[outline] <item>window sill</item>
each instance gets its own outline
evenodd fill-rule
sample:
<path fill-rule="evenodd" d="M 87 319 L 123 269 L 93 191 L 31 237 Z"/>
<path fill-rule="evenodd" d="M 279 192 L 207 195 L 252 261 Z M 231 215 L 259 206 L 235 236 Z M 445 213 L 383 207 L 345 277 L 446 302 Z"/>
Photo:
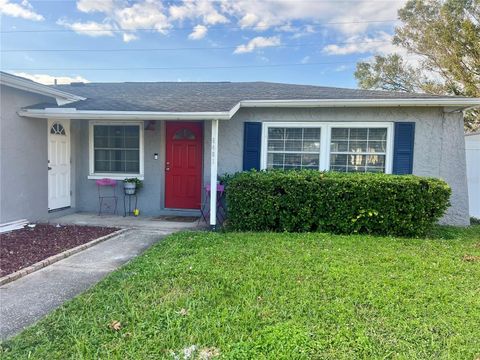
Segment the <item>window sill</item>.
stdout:
<path fill-rule="evenodd" d="M 100 179 L 107 178 L 115 180 L 122 180 L 122 181 L 127 178 L 137 178 L 140 180 L 144 180 L 144 175 L 140 174 L 91 174 L 86 178 L 96 180 Z"/>

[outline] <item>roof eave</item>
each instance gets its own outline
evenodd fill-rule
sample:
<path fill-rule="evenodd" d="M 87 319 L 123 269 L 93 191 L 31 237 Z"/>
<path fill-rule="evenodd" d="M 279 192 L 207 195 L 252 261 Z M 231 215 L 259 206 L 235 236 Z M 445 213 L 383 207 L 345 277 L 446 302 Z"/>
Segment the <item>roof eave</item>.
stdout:
<path fill-rule="evenodd" d="M 232 118 L 241 107 L 284 108 L 332 107 L 456 107 L 457 110 L 462 110 L 474 107 L 480 107 L 480 98 L 451 98 L 417 99 L 408 98 L 410 99 L 311 99 L 289 100 L 246 100 L 238 102 L 230 111 L 218 112 L 166 112 L 144 111 L 114 111 L 80 110 L 72 108 L 23 109 L 19 111 L 19 115 L 28 117 L 39 118 L 59 118 L 82 119 L 137 120 L 227 120 Z"/>
<path fill-rule="evenodd" d="M 78 101 L 85 100 L 86 98 L 59 90 L 53 88 L 46 85 L 41 84 L 6 73 L 2 72 L 0 78 L 0 83 L 6 86 L 12 87 L 17 89 L 55 98 L 57 105 L 61 106 Z"/>
<path fill-rule="evenodd" d="M 463 108 L 480 107 L 480 98 L 431 98 L 427 99 L 409 98 L 404 99 L 318 99 L 284 100 L 245 100 L 240 102 L 240 107 L 413 107 L 449 107 L 453 106 Z"/>
<path fill-rule="evenodd" d="M 22 109 L 17 113 L 21 116 L 36 118 L 61 119 L 59 118 L 98 120 L 96 119 L 115 120 L 227 120 L 231 117 L 229 112 L 162 112 L 140 111 L 104 111 L 82 110 L 78 110 L 74 108 L 48 108 L 46 109 Z"/>

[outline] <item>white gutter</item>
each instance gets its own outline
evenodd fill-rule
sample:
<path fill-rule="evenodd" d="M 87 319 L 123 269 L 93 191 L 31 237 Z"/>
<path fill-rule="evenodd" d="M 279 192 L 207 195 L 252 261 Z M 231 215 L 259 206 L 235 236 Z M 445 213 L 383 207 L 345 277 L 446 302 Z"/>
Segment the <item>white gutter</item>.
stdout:
<path fill-rule="evenodd" d="M 42 84 L 37 83 L 33 81 L 19 77 L 3 72 L 1 72 L 0 77 L 0 83 L 3 85 L 26 91 L 38 94 L 55 98 L 57 103 L 59 106 L 86 99 L 86 98 L 62 91 Z"/>
<path fill-rule="evenodd" d="M 268 108 L 304 108 L 331 107 L 335 108 L 342 107 L 458 107 L 460 110 L 473 107 L 480 107 L 480 98 L 455 98 L 413 99 L 409 99 L 327 99 L 311 100 L 307 99 L 303 100 L 246 100 L 238 102 L 230 111 L 224 112 L 160 112 L 138 111 L 109 111 L 79 110 L 72 108 L 21 109 L 18 113 L 21 116 L 42 118 L 98 119 L 121 120 L 230 120 L 241 107 L 253 108 L 257 107 Z"/>
<path fill-rule="evenodd" d="M 410 98 L 404 99 L 344 99 L 292 100 L 245 100 L 240 102 L 240 107 L 401 107 L 421 106 L 424 107 L 446 107 L 450 106 L 471 107 L 480 107 L 480 98 L 434 98 L 432 99 Z"/>
<path fill-rule="evenodd" d="M 48 108 L 46 109 L 23 109 L 18 112 L 18 115 L 28 117 L 37 118 L 60 119 L 64 118 L 73 119 L 88 119 L 92 120 L 97 119 L 120 120 L 208 120 L 212 119 L 227 120 L 231 117 L 229 112 L 158 112 L 136 111 L 101 111 L 79 110 L 72 108 Z"/>

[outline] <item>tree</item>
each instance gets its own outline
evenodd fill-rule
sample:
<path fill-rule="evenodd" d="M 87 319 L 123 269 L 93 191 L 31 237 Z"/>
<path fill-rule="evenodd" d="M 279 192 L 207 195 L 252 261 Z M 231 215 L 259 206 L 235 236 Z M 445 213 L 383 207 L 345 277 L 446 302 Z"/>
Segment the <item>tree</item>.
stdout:
<path fill-rule="evenodd" d="M 396 28 L 393 40 L 393 44 L 406 49 L 409 54 L 416 55 L 419 59 L 417 66 L 410 65 L 398 54 L 383 56 L 375 56 L 373 62 L 358 62 L 355 76 L 360 87 L 366 89 L 378 89 L 409 92 L 421 92 L 445 95 L 459 95 L 473 97 L 480 97 L 480 0 L 409 0 L 398 13 L 402 25 Z M 480 130 L 480 110 L 470 110 L 465 116 L 465 129 L 470 130 Z"/>

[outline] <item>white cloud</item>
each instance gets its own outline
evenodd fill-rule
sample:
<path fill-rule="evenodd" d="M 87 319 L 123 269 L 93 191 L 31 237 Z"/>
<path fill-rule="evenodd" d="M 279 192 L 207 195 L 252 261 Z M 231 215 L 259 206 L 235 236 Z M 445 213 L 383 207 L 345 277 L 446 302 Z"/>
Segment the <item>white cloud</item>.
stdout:
<path fill-rule="evenodd" d="M 354 34 L 361 33 L 370 28 L 386 24 L 373 22 L 365 23 L 366 19 L 370 21 L 392 20 L 397 18 L 397 11 L 407 0 L 394 0 L 373 2 L 369 0 L 358 0 L 339 4 L 334 1 L 301 1 L 287 0 L 265 1 L 237 0 L 235 1 L 223 1 L 221 6 L 224 12 L 238 19 L 238 24 L 242 27 L 253 27 L 260 31 L 275 27 L 279 29 L 284 26 L 296 21 L 306 21 L 321 24 L 326 22 L 331 23 L 329 27 L 334 28 L 346 34 Z"/>
<path fill-rule="evenodd" d="M 281 41 L 278 36 L 268 37 L 263 37 L 259 36 L 252 39 L 246 44 L 244 44 L 237 46 L 234 52 L 236 54 L 248 53 L 254 51 L 255 49 L 276 46 L 281 45 Z"/>
<path fill-rule="evenodd" d="M 166 10 L 163 6 L 161 1 L 153 0 L 143 0 L 132 4 L 126 1 L 118 0 L 77 0 L 77 8 L 84 13 L 100 13 L 105 16 L 102 22 L 91 21 L 79 22 L 70 22 L 64 19 L 57 20 L 57 24 L 73 30 L 80 34 L 91 36 L 114 36 L 114 29 L 121 34 L 124 42 L 130 42 L 139 38 L 135 33 L 138 29 L 152 29 L 162 34 L 166 34 L 171 26 L 167 16 L 165 14 Z"/>
<path fill-rule="evenodd" d="M 88 13 L 93 12 L 102 12 L 106 13 L 111 11 L 114 9 L 114 5 L 115 5 L 113 0 L 78 0 L 77 3 L 77 9 L 82 12 Z"/>
<path fill-rule="evenodd" d="M 187 19 L 200 19 L 204 24 L 208 25 L 212 25 L 220 23 L 225 23 L 229 22 L 226 16 L 220 13 L 219 9 L 216 9 L 213 2 L 209 0 L 184 0 L 182 5 L 173 5 L 169 7 L 170 19 L 173 21 L 177 20 L 181 21 Z"/>
<path fill-rule="evenodd" d="M 206 35 L 208 30 L 206 26 L 202 25 L 196 25 L 193 30 L 193 32 L 188 35 L 189 39 L 194 40 L 198 40 L 204 38 Z"/>
<path fill-rule="evenodd" d="M 128 42 L 133 41 L 138 39 L 138 36 L 134 35 L 136 34 L 128 33 L 123 33 L 123 40 L 124 42 Z"/>
<path fill-rule="evenodd" d="M 166 15 L 163 12 L 164 10 L 161 2 L 153 0 L 145 0 L 142 2 L 138 2 L 131 6 L 122 8 L 118 8 L 110 15 L 111 17 L 121 29 L 134 31 L 137 29 L 155 29 L 160 33 L 165 34 L 171 26 Z"/>
<path fill-rule="evenodd" d="M 349 37 L 343 44 L 331 44 L 324 47 L 323 50 L 327 55 L 343 55 L 367 53 L 374 53 L 383 55 L 400 51 L 400 49 L 391 43 L 392 35 L 384 32 L 378 32 L 375 37 L 363 36 L 355 36 Z"/>
<path fill-rule="evenodd" d="M 79 11 L 88 14 L 92 13 L 104 15 L 102 20 L 95 19 L 96 23 L 102 24 L 109 23 L 123 36 L 124 41 L 131 41 L 135 39 L 134 33 L 140 29 L 152 29 L 165 35 L 174 26 L 183 27 L 186 22 L 195 29 L 198 25 L 208 27 L 217 24 L 235 23 L 241 28 L 252 28 L 257 31 L 264 31 L 269 30 L 275 33 L 290 33 L 292 39 L 319 32 L 326 29 L 334 30 L 347 36 L 364 35 L 367 31 L 392 28 L 393 22 L 381 22 L 387 20 L 393 20 L 397 18 L 397 11 L 407 0 L 396 0 L 382 1 L 360 0 L 344 2 L 340 5 L 334 1 L 313 1 L 282 0 L 268 1 L 244 0 L 225 0 L 221 1 L 201 0 L 180 0 L 176 1 L 158 0 L 77 0 L 77 7 Z M 204 37 L 203 30 L 193 31 L 188 38 Z M 298 26 L 302 22 L 310 25 Z M 69 21 L 65 23 L 75 23 L 78 21 Z M 129 34 L 124 36 L 122 30 Z M 3 3 L 9 0 L 0 0 Z M 89 22 L 83 19 L 82 23 Z"/>
<path fill-rule="evenodd" d="M 56 24 L 63 26 L 76 32 L 76 33 L 85 35 L 93 37 L 108 36 L 114 36 L 113 30 L 113 26 L 108 23 L 99 23 L 91 21 L 87 22 L 76 22 L 70 23 L 63 19 L 59 19 Z"/>
<path fill-rule="evenodd" d="M 6 16 L 17 17 L 29 20 L 40 21 L 44 20 L 44 17 L 33 10 L 33 8 L 27 0 L 24 0 L 19 3 L 13 3 L 8 0 L 0 0 L 0 13 Z"/>
<path fill-rule="evenodd" d="M 68 76 L 54 76 L 46 74 L 32 74 L 21 72 L 14 72 L 14 75 L 26 78 L 42 84 L 49 85 L 53 85 L 57 79 L 57 84 L 69 84 L 72 82 L 82 82 L 86 83 L 90 82 L 90 81 L 80 76 L 76 76 L 72 77 Z"/>

